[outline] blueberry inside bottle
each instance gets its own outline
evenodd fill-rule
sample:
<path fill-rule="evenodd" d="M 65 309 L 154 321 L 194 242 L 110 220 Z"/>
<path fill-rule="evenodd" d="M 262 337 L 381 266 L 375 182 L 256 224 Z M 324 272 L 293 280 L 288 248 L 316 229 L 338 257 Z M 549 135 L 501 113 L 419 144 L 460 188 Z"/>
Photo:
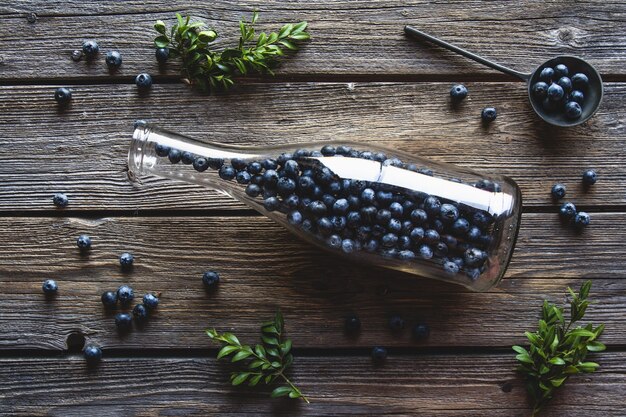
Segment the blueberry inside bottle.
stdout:
<path fill-rule="evenodd" d="M 487 177 L 467 169 L 437 162 L 367 143 L 328 142 L 258 148 L 247 148 L 197 141 L 144 123 L 136 126 L 128 155 L 129 173 L 132 179 L 142 175 L 155 175 L 207 186 L 224 192 L 277 222 L 305 240 L 336 254 L 348 257 L 356 263 L 367 263 L 416 275 L 459 284 L 476 291 L 485 291 L 498 283 L 503 277 L 513 251 L 521 217 L 521 193 L 514 181 L 504 176 Z"/>

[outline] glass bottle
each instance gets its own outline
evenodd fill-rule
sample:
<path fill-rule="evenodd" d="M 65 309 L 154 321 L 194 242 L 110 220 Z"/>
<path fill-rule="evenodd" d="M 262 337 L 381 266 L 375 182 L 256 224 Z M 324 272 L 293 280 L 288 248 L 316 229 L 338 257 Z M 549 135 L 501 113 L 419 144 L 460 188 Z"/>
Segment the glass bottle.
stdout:
<path fill-rule="evenodd" d="M 132 178 L 148 174 L 204 185 L 224 192 L 277 222 L 307 241 L 332 252 L 343 255 L 359 263 L 365 262 L 417 275 L 459 284 L 476 291 L 485 291 L 498 283 L 503 277 L 513 251 L 521 219 L 521 193 L 515 182 L 506 176 L 487 177 L 468 169 L 428 160 L 402 152 L 368 144 L 352 143 L 343 141 L 251 148 L 201 142 L 144 123 L 136 126 L 128 155 L 129 174 Z"/>

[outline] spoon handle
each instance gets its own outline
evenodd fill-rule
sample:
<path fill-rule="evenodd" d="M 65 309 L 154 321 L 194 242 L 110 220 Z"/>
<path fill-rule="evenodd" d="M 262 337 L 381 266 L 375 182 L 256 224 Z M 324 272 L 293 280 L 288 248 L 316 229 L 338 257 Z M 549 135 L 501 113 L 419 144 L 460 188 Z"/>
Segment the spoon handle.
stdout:
<path fill-rule="evenodd" d="M 426 40 L 447 49 L 499 71 L 516 77 L 524 81 L 528 81 L 530 74 L 525 74 L 506 67 L 486 59 L 480 56 L 461 48 L 434 37 L 415 28 L 407 25 L 404 28 L 405 33 L 414 37 Z"/>

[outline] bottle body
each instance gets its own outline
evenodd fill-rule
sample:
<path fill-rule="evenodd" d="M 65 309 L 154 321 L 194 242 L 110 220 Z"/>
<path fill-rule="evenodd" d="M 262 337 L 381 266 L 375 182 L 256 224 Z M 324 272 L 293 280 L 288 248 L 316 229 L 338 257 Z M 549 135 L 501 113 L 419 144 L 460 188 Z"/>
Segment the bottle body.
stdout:
<path fill-rule="evenodd" d="M 203 143 L 148 125 L 142 125 L 135 129 L 129 153 L 129 174 L 134 175 L 152 174 L 204 185 L 228 194 L 281 224 L 302 238 L 318 246 L 360 262 L 365 262 L 422 276 L 456 283 L 477 291 L 486 291 L 501 280 L 512 255 L 521 216 L 521 194 L 516 184 L 506 177 L 485 177 L 470 170 L 430 161 L 404 153 L 369 145 L 345 142 L 297 145 L 255 149 Z"/>

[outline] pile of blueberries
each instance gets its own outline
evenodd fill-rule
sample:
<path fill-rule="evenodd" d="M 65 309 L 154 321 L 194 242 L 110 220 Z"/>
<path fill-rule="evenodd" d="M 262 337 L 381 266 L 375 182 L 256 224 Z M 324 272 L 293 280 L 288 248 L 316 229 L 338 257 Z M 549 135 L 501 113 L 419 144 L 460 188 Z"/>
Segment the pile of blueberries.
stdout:
<path fill-rule="evenodd" d="M 558 64 L 554 68 L 548 67 L 542 69 L 539 76 L 539 81 L 532 85 L 532 94 L 535 99 L 541 102 L 541 106 L 547 111 L 552 113 L 559 112 L 564 113 L 567 118 L 573 120 L 580 118 L 582 114 L 582 107 L 589 82 L 587 75 L 580 73 L 576 73 L 569 77 L 569 69 L 563 64 Z"/>
<path fill-rule="evenodd" d="M 124 332 L 130 330 L 134 317 L 136 324 L 140 326 L 144 324 L 148 318 L 150 313 L 158 306 L 159 300 L 158 296 L 153 293 L 148 293 L 144 295 L 141 303 L 135 305 L 132 310 L 132 317 L 129 313 L 123 312 L 117 313 L 115 317 L 115 323 L 119 331 Z M 123 307 L 128 306 L 134 299 L 134 291 L 129 285 L 122 285 L 115 291 L 107 291 L 102 294 L 101 300 L 105 308 L 110 309 L 116 308 L 118 304 Z"/>
<path fill-rule="evenodd" d="M 361 251 L 375 254 L 398 261 L 411 262 L 421 259 L 438 266 L 451 276 L 463 273 L 472 280 L 476 280 L 487 267 L 487 250 L 492 242 L 491 230 L 495 219 L 487 212 L 419 192 L 383 184 L 351 179 L 340 178 L 314 157 L 346 157 L 367 159 L 432 176 L 431 170 L 407 164 L 396 158 L 389 159 L 385 154 L 355 150 L 347 146 L 325 146 L 319 151 L 300 149 L 291 154 L 283 153 L 276 158 L 257 161 L 232 158 L 228 165 L 222 158 L 207 158 L 158 144 L 154 147 L 156 154 L 174 164 L 180 163 L 190 165 L 197 171 L 216 170 L 220 178 L 227 181 L 235 181 L 245 187 L 245 192 L 249 197 L 262 200 L 262 205 L 267 211 L 284 213 L 290 224 L 324 242 L 328 247 L 348 254 Z M 471 184 L 478 188 L 494 192 L 501 191 L 500 184 L 485 180 Z"/>
<path fill-rule="evenodd" d="M 573 225 L 576 229 L 580 230 L 589 225 L 591 220 L 591 218 L 589 214 L 583 211 L 578 211 L 575 205 L 570 202 L 565 202 L 560 207 L 559 214 L 564 223 Z M 582 180 L 585 187 L 589 187 L 597 182 L 597 174 L 594 170 L 590 169 L 584 172 L 582 176 Z M 550 193 L 555 200 L 559 200 L 565 197 L 566 193 L 566 186 L 560 183 L 556 183 L 552 188 Z"/>

